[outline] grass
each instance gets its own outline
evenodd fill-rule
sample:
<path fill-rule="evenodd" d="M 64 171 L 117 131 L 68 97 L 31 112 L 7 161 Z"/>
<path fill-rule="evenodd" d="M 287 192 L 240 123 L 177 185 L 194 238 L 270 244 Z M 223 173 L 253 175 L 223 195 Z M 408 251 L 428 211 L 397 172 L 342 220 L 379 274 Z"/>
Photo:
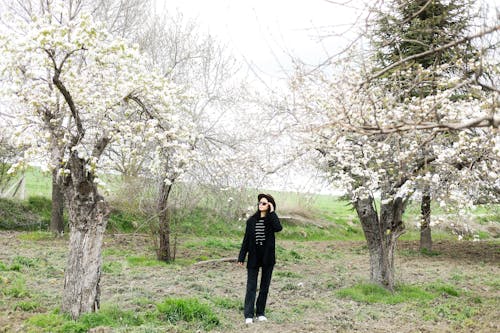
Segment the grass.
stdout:
<path fill-rule="evenodd" d="M 11 279 L 6 278 L 0 285 L 4 285 L 0 293 L 8 297 L 17 298 L 21 298 L 28 297 L 32 294 L 27 290 L 25 281 L 23 277 L 18 275 Z"/>
<path fill-rule="evenodd" d="M 149 253 L 144 236 L 137 235 L 106 236 L 106 253 L 103 264 L 104 304 L 99 312 L 87 314 L 74 321 L 59 312 L 63 279 L 63 256 L 66 251 L 66 242 L 34 242 L 31 237 L 8 237 L 4 238 L 19 244 L 19 250 L 8 248 L 0 264 L 0 313 L 9 313 L 17 321 L 12 330 L 22 325 L 23 332 L 87 332 L 97 326 L 116 332 L 234 332 L 242 329 L 241 320 L 244 292 L 245 270 L 230 263 L 180 267 L 156 261 Z M 469 270 L 453 269 L 447 273 L 441 269 L 439 278 L 429 273 L 424 283 L 398 285 L 394 294 L 371 284 L 356 283 L 369 273 L 355 266 L 367 260 L 367 249 L 360 252 L 352 250 L 363 247 L 358 243 L 346 243 L 334 250 L 344 255 L 330 259 L 319 255 L 321 250 L 330 251 L 326 244 L 277 240 L 278 266 L 274 274 L 269 302 L 269 322 L 262 326 L 263 331 L 284 331 L 292 324 L 302 331 L 333 331 L 332 323 L 362 330 L 356 323 L 361 320 L 376 325 L 395 318 L 403 311 L 408 314 L 405 328 L 409 331 L 419 330 L 416 325 L 423 324 L 427 329 L 436 323 L 450 331 L 466 332 L 469 324 L 475 328 L 483 313 L 493 313 L 498 305 L 498 300 L 482 291 L 484 287 L 499 288 L 494 266 L 478 273 L 478 266 L 468 262 L 463 263 Z M 185 260 L 194 260 L 201 252 L 211 256 L 215 254 L 235 254 L 241 240 L 192 236 L 181 248 Z M 405 269 L 409 271 L 437 261 L 451 260 L 444 254 L 437 257 L 415 256 Z M 2 324 L 6 317 L 0 314 Z M 43 248 L 43 257 L 38 255 Z M 422 267 L 419 272 L 428 272 Z M 442 267 L 437 263 L 434 268 Z"/>
<path fill-rule="evenodd" d="M 286 225 L 278 237 L 287 240 L 308 241 L 349 240 L 364 240 L 364 235 L 355 211 L 348 200 L 330 195 L 316 195 L 274 191 L 273 193 L 279 203 L 280 214 L 297 214 L 321 222 L 320 224 Z M 25 191 L 29 199 L 24 201 L 0 199 L 0 229 L 13 229 L 39 231 L 46 231 L 50 222 L 51 204 L 50 200 L 51 184 L 51 175 L 31 166 L 25 173 Z M 173 211 L 172 222 L 172 232 L 181 238 L 185 236 L 230 238 L 242 236 L 244 229 L 244 221 L 237 221 L 217 213 L 213 208 L 218 196 L 202 188 L 197 190 L 187 186 L 181 186 L 174 191 L 197 191 L 204 194 L 198 205 L 187 210 Z M 150 223 L 155 222 L 151 215 L 140 211 L 135 202 L 128 205 L 122 200 L 114 206 L 108 220 L 108 232 L 148 232 Z M 474 212 L 479 223 L 484 224 L 500 220 L 500 205 L 484 205 L 478 207 Z M 418 217 L 420 213 L 419 202 L 411 202 L 404 215 L 405 220 Z M 122 191 L 123 187 L 120 182 L 124 182 L 121 177 L 111 176 L 105 177 L 110 186 L 109 191 Z M 403 240 L 417 240 L 420 236 L 418 230 L 408 228 L 406 233 L 400 238 Z M 435 229 L 433 233 L 434 240 L 453 239 L 454 235 Z M 491 238 L 487 232 L 481 230 L 478 234 L 480 241 Z M 438 206 L 433 205 L 433 214 L 437 215 L 447 213 Z M 251 197 L 257 190 L 247 190 L 242 192 L 242 197 Z M 227 247 L 233 244 L 213 244 L 223 250 Z M 183 196 L 181 192 L 176 196 Z M 115 197 L 110 193 L 110 198 Z"/>
<path fill-rule="evenodd" d="M 19 239 L 29 241 L 43 241 L 52 240 L 54 239 L 54 235 L 50 232 L 44 231 L 31 231 L 33 232 L 28 232 L 18 235 Z"/>
<path fill-rule="evenodd" d="M 168 264 L 164 262 L 150 257 L 142 256 L 128 256 L 130 257 L 126 257 L 126 260 L 129 265 L 133 267 L 145 267 L 160 266 L 164 266 Z"/>
<path fill-rule="evenodd" d="M 115 305 L 105 305 L 97 312 L 84 314 L 76 321 L 72 320 L 67 316 L 55 311 L 50 313 L 36 314 L 30 317 L 26 322 L 28 326 L 28 332 L 52 332 L 56 333 L 81 332 L 86 332 L 91 329 L 96 327 L 119 328 L 137 328 L 138 332 L 140 327 L 153 325 L 157 329 L 164 331 L 170 331 L 168 327 L 179 324 L 183 322 L 187 329 L 197 331 L 200 327 L 208 331 L 220 325 L 220 320 L 213 311 L 208 303 L 204 303 L 196 298 L 168 298 L 163 301 L 156 304 L 154 310 L 139 311 L 135 311 L 123 309 Z M 18 302 L 15 310 L 32 311 L 38 308 L 39 304 L 35 302 Z M 222 306 L 235 306 L 229 301 L 225 300 L 224 303 L 218 302 Z"/>
<path fill-rule="evenodd" d="M 278 271 L 274 273 L 275 278 L 276 277 L 287 278 L 300 278 L 303 277 L 299 274 L 294 272 L 288 271 Z"/>
<path fill-rule="evenodd" d="M 52 191 L 51 184 L 51 174 L 47 172 L 42 172 L 40 168 L 34 167 L 28 167 L 24 174 L 25 180 L 25 190 L 27 197 L 34 196 L 43 197 L 49 199 L 51 196 Z"/>
<path fill-rule="evenodd" d="M 136 327 L 141 325 L 145 322 L 145 318 L 144 314 L 139 314 L 129 310 L 123 310 L 115 306 L 102 307 L 99 312 L 83 314 L 77 321 L 71 320 L 68 316 L 57 313 L 40 314 L 30 317 L 27 321 L 29 327 L 28 332 L 58 332 L 62 333 L 71 332 L 87 332 L 89 329 L 100 326 L 113 327 Z"/>
<path fill-rule="evenodd" d="M 122 276 L 133 275 L 132 282 L 145 272 L 159 271 L 169 285 L 168 294 L 174 297 L 161 300 L 156 297 L 160 289 L 149 290 L 139 283 L 128 289 L 135 293 L 121 299 L 122 285 L 114 295 L 118 302 L 104 305 L 98 313 L 87 314 L 74 321 L 54 310 L 59 299 L 32 283 L 34 274 L 41 275 L 51 284 L 60 282 L 64 273 L 65 249 L 53 257 L 51 266 L 45 258 L 54 255 L 44 249 L 54 238 L 47 230 L 50 219 L 50 191 L 40 190 L 41 185 L 50 188 L 50 176 L 30 169 L 26 189 L 32 197 L 24 201 L 0 199 L 0 228 L 30 230 L 17 236 L 23 246 L 32 246 L 37 252 L 42 250 L 44 257 L 16 253 L 0 260 L 0 312 L 11 311 L 26 319 L 27 332 L 85 332 L 94 327 L 102 326 L 116 328 L 118 332 L 132 331 L 143 332 L 173 331 L 177 332 L 208 331 L 216 328 L 237 331 L 227 316 L 240 316 L 242 309 L 242 298 L 235 296 L 235 291 L 228 289 L 214 293 L 219 286 L 219 276 L 225 266 L 199 266 L 211 271 L 204 276 L 212 282 L 208 286 L 197 273 L 184 278 L 178 285 L 170 283 L 182 270 L 196 261 L 236 255 L 239 249 L 244 229 L 244 222 L 225 218 L 209 207 L 210 198 L 203 204 L 176 217 L 172 230 L 178 238 L 178 255 L 174 265 L 156 260 L 151 246 L 126 242 L 116 247 L 105 246 L 103 267 L 105 281 L 122 280 Z M 295 193 L 276 193 L 276 198 L 283 213 L 302 214 L 318 224 L 284 224 L 284 230 L 277 235 L 276 252 L 281 269 L 275 271 L 273 282 L 276 293 L 290 297 L 290 308 L 272 309 L 270 313 L 288 322 L 290 316 L 317 313 L 323 317 L 332 304 L 301 300 L 302 294 L 318 293 L 351 308 L 354 302 L 366 318 L 384 318 L 384 312 L 399 304 L 416 316 L 431 322 L 448 322 L 465 327 L 480 314 L 481 309 L 497 309 L 497 301 L 482 294 L 471 294 L 465 285 L 473 283 L 477 291 L 484 287 L 499 290 L 500 279 L 492 277 L 472 281 L 455 271 L 451 277 L 427 283 L 411 285 L 406 284 L 398 285 L 394 293 L 368 283 L 356 283 L 360 276 L 353 276 L 349 258 L 368 255 L 367 246 L 356 243 L 344 249 L 319 251 L 307 243 L 314 241 L 364 241 L 364 236 L 355 212 L 346 200 L 330 196 L 302 196 Z M 108 224 L 108 232 L 144 232 L 150 216 L 124 207 L 112 209 Z M 321 280 L 316 288 L 306 280 L 311 272 L 295 269 L 309 265 L 317 261 L 340 268 L 334 274 Z M 446 253 L 423 253 L 413 250 L 402 250 L 397 253 L 408 261 L 431 262 L 435 260 L 446 260 Z M 481 224 L 498 221 L 498 206 L 484 206 L 475 211 Z M 433 233 L 433 240 L 454 240 L 454 236 L 436 229 Z M 419 230 L 408 229 L 400 240 L 419 240 Z M 418 205 L 412 203 L 404 217 L 419 216 Z M 40 179 L 31 186 L 29 177 L 46 177 L 49 181 Z M 176 293 L 177 288 L 184 288 L 187 292 Z M 480 239 L 488 239 L 488 234 L 480 234 Z M 459 283 L 458 287 L 446 282 Z"/>
<path fill-rule="evenodd" d="M 232 309 L 240 311 L 242 311 L 244 307 L 243 304 L 243 300 L 239 299 L 232 298 L 226 297 L 212 297 L 208 299 L 217 306 L 216 307 L 223 309 Z"/>
<path fill-rule="evenodd" d="M 17 303 L 16 303 L 13 308 L 14 311 L 19 310 L 26 312 L 32 312 L 40 308 L 41 306 L 39 302 L 35 301 L 21 301 Z"/>
<path fill-rule="evenodd" d="M 429 301 L 435 298 L 436 295 L 418 286 L 406 285 L 402 285 L 396 286 L 395 291 L 391 292 L 378 285 L 367 283 L 362 283 L 337 291 L 337 296 L 341 298 L 349 298 L 358 302 L 371 303 L 396 304 L 405 302 L 420 301 Z"/>
<path fill-rule="evenodd" d="M 195 250 L 196 249 L 206 248 L 212 251 L 218 251 L 218 250 L 222 251 L 235 250 L 239 249 L 240 245 L 241 245 L 240 241 L 236 241 L 233 239 L 221 238 L 217 238 L 211 237 L 207 238 L 188 241 L 183 244 L 187 248 Z"/>
<path fill-rule="evenodd" d="M 469 320 L 473 317 L 481 310 L 476 306 L 482 303 L 482 299 L 477 296 L 467 296 L 460 298 L 463 292 L 452 285 L 437 281 L 423 286 L 411 285 L 398 285 L 392 293 L 380 286 L 368 283 L 360 283 L 350 287 L 342 289 L 336 292 L 336 295 L 341 298 L 348 298 L 358 302 L 372 304 L 376 303 L 389 304 L 407 303 L 410 308 L 415 307 L 426 321 L 438 321 L 444 319 L 453 322 L 460 327 L 467 326 Z"/>
<path fill-rule="evenodd" d="M 451 296 L 456 297 L 460 296 L 460 291 L 454 286 L 437 281 L 424 286 L 410 285 L 397 285 L 395 288 L 394 293 L 378 285 L 369 283 L 360 283 L 350 287 L 337 291 L 337 296 L 343 298 L 349 298 L 358 302 L 371 303 L 396 304 L 399 303 L 417 301 L 428 301 L 436 299 L 437 297 L 445 295 L 447 297 Z"/>
<path fill-rule="evenodd" d="M 180 321 L 185 321 L 190 323 L 197 322 L 201 324 L 204 329 L 210 329 L 219 325 L 220 321 L 208 304 L 203 303 L 195 298 L 169 298 L 157 305 L 157 310 L 161 319 L 174 324 Z"/>
<path fill-rule="evenodd" d="M 47 221 L 44 220 L 45 212 L 38 212 L 35 207 L 31 206 L 29 201 L 25 201 L 11 200 L 3 198 L 0 198 L 0 229 L 17 230 L 42 230 L 47 228 Z"/>

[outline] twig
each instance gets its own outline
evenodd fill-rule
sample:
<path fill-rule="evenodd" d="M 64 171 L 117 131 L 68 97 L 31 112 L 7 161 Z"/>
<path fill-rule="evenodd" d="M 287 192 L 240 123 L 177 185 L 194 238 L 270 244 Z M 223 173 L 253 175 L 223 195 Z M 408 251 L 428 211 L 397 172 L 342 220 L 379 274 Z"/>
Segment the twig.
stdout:
<path fill-rule="evenodd" d="M 215 259 L 203 261 L 197 262 L 192 265 L 194 266 L 198 266 L 208 264 L 226 262 L 237 262 L 237 258 L 233 257 L 229 258 L 225 258 Z"/>

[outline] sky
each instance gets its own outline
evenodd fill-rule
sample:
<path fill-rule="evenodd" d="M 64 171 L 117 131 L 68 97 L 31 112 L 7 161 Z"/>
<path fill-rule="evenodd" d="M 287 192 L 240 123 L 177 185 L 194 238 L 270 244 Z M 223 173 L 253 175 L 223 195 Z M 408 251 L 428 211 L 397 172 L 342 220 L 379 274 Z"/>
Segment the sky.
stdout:
<path fill-rule="evenodd" d="M 320 63 L 347 43 L 346 38 L 332 37 L 332 34 L 339 34 L 349 29 L 357 17 L 355 8 L 332 4 L 324 0 L 212 0 L 168 0 L 164 1 L 156 0 L 156 8 L 159 13 L 166 11 L 171 15 L 180 12 L 187 19 L 194 19 L 200 24 L 200 29 L 214 35 L 220 42 L 227 45 L 235 56 L 247 62 L 258 76 L 272 85 L 286 82 L 285 71 L 292 71 L 291 57 L 297 57 L 312 65 Z M 281 173 L 277 180 L 273 180 L 274 186 L 265 185 L 271 189 L 276 186 L 293 190 L 299 188 L 307 191 L 340 194 L 334 190 L 325 188 L 315 174 L 307 175 L 296 173 L 285 176 Z M 362 1 L 353 0 L 361 5 Z M 339 2 L 350 2 L 343 0 Z"/>
<path fill-rule="evenodd" d="M 352 24 L 358 22 L 356 29 L 361 29 L 364 22 L 360 18 L 360 14 L 368 0 L 154 0 L 158 11 L 167 11 L 174 14 L 176 10 L 184 14 L 186 18 L 195 18 L 205 30 L 217 36 L 231 48 L 235 56 L 244 59 L 257 73 L 274 78 L 284 77 L 282 71 L 291 69 L 290 54 L 312 65 L 320 63 L 330 56 L 344 48 L 352 39 L 346 31 L 353 33 Z M 495 16 L 495 10 L 499 9 L 498 0 L 481 0 L 477 2 L 489 4 L 490 16 Z M 343 33 L 343 37 L 336 36 Z"/>
<path fill-rule="evenodd" d="M 311 64 L 317 64 L 323 61 L 333 52 L 340 49 L 346 43 L 346 39 L 333 37 L 327 38 L 322 37 L 342 32 L 347 29 L 356 19 L 358 10 L 352 7 L 339 5 L 323 0 L 165 0 L 156 0 L 156 7 L 159 12 L 166 11 L 172 13 L 179 11 L 187 18 L 195 18 L 199 23 L 201 28 L 219 38 L 222 43 L 226 43 L 232 50 L 235 56 L 244 60 L 261 75 L 276 78 L 283 77 L 283 69 L 287 70 L 291 69 L 291 56 L 297 57 Z M 335 2 L 356 3 L 361 6 L 361 1 L 356 0 L 352 1 L 344 0 Z"/>

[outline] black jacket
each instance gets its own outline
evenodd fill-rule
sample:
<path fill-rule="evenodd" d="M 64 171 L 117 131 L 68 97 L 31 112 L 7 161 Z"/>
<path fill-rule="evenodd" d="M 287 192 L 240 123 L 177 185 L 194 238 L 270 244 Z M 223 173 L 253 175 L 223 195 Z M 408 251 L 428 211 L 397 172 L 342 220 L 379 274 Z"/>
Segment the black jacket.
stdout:
<path fill-rule="evenodd" d="M 264 254 L 262 260 L 262 266 L 272 266 L 276 263 L 275 246 L 275 232 L 278 232 L 282 230 L 282 226 L 276 212 L 271 212 L 266 215 L 264 222 L 266 226 L 265 233 Z M 247 220 L 246 225 L 246 229 L 240 252 L 238 258 L 238 262 L 244 262 L 247 252 L 248 256 L 247 268 L 256 268 L 258 265 L 258 261 L 256 252 L 255 231 L 255 225 L 260 216 L 259 211 Z"/>

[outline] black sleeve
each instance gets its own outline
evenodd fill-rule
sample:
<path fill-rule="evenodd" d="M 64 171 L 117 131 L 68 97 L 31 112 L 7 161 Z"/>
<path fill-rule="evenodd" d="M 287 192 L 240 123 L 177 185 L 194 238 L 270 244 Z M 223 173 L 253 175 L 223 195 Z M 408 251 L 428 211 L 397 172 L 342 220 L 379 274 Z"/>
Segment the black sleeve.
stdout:
<path fill-rule="evenodd" d="M 282 230 L 282 226 L 279 219 L 278 215 L 274 212 L 270 212 L 272 213 L 269 213 L 269 219 L 274 232 L 278 232 Z"/>
<path fill-rule="evenodd" d="M 244 262 L 245 260 L 246 255 L 248 251 L 248 220 L 247 223 L 244 237 L 242 243 L 238 258 L 238 262 Z"/>

